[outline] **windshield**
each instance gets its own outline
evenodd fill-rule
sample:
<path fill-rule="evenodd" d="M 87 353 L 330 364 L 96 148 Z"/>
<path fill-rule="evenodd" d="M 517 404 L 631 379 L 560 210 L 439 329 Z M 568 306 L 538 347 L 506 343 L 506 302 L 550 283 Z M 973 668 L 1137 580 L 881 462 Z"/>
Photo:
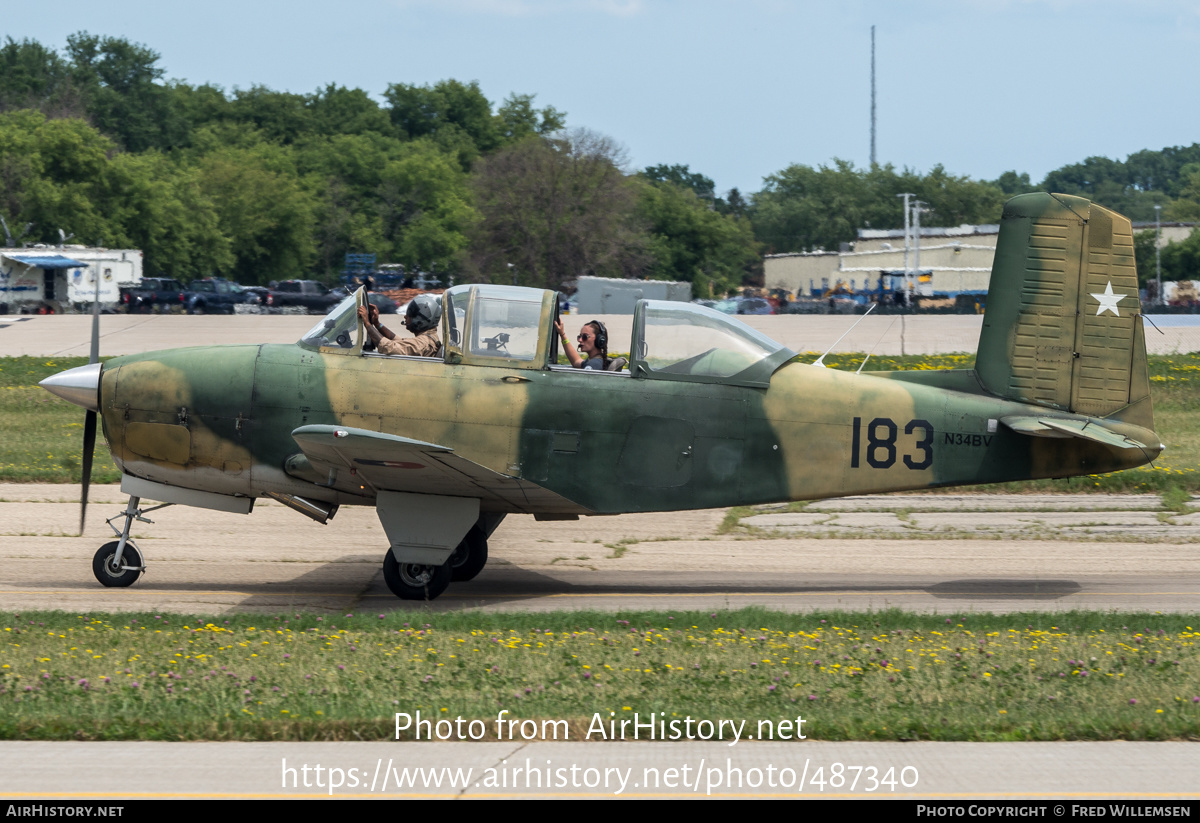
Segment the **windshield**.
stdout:
<path fill-rule="evenodd" d="M 663 301 L 644 301 L 644 311 L 640 339 L 640 359 L 651 372 L 659 374 L 714 378 L 726 378 L 743 372 L 769 356 L 785 350 L 783 346 L 745 325 L 713 309 L 693 304 Z"/>
<path fill-rule="evenodd" d="M 353 349 L 358 342 L 359 328 L 357 312 L 357 294 L 352 294 L 343 299 L 315 326 L 300 340 L 301 344 L 316 347 L 328 347 L 346 349 Z"/>

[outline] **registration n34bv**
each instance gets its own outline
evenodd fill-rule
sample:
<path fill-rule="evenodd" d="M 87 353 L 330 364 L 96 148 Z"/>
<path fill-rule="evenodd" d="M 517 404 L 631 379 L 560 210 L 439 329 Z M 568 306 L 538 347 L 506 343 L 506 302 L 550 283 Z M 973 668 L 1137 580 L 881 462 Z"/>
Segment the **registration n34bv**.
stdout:
<path fill-rule="evenodd" d="M 143 556 L 128 533 L 144 499 L 250 514 L 257 498 L 272 498 L 323 523 L 345 505 L 375 506 L 389 544 L 382 565 L 388 588 L 403 599 L 435 599 L 455 580 L 469 580 L 485 567 L 489 537 L 508 513 L 532 513 L 541 521 L 630 512 L 685 510 L 1108 472 L 1148 463 L 1164 448 L 1154 429 L 1130 220 L 1078 197 L 1034 193 L 1014 198 L 1004 210 L 975 368 L 968 370 L 849 373 L 800 362 L 795 353 L 730 317 L 690 304 L 643 300 L 636 305 L 627 371 L 590 371 L 558 365 L 557 302 L 554 292 L 494 285 L 453 286 L 442 297 L 440 358 L 388 356 L 366 351 L 358 313 L 362 292 L 348 298 L 296 344 L 188 348 L 120 357 L 54 375 L 41 385 L 89 410 L 84 459 L 90 462 L 97 413 L 129 499 L 119 539 L 103 546 L 92 561 L 96 576 L 105 586 L 129 586 L 144 570 Z"/>

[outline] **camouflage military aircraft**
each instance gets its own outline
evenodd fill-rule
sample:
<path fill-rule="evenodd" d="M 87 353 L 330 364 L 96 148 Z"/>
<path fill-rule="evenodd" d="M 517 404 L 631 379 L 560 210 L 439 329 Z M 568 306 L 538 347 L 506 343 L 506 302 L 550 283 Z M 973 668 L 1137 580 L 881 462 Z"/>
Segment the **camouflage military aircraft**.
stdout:
<path fill-rule="evenodd" d="M 104 586 L 129 586 L 144 570 L 142 555 L 128 535 L 142 498 L 249 514 L 257 498 L 272 498 L 324 523 L 343 505 L 375 506 L 390 545 L 382 561 L 386 583 L 402 599 L 433 599 L 454 580 L 471 579 L 486 563 L 488 538 L 507 513 L 524 512 L 549 521 L 621 512 L 682 510 L 1113 471 L 1150 462 L 1164 448 L 1154 430 L 1130 221 L 1076 196 L 1033 194 L 1015 198 L 1005 206 L 975 369 L 853 374 L 800 363 L 793 352 L 726 315 L 689 304 L 645 300 L 637 304 L 627 372 L 587 371 L 558 365 L 554 292 L 493 285 L 454 286 L 443 296 L 442 358 L 387 356 L 366 352 L 356 310 L 365 296 L 351 295 L 296 344 L 188 348 L 122 357 L 54 375 L 41 385 L 97 414 L 130 498 L 118 539 L 100 548 L 92 567 Z"/>

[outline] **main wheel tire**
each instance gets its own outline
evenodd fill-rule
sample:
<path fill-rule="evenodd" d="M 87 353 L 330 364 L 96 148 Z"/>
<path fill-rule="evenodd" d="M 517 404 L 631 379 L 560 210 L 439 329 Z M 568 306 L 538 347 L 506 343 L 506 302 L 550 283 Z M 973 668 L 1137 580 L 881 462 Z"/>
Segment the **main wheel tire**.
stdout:
<path fill-rule="evenodd" d="M 488 547 L 486 533 L 476 524 L 470 530 L 451 555 L 449 562 L 451 569 L 451 578 L 453 582 L 465 582 L 474 579 L 482 570 L 486 564 L 488 556 Z"/>
<path fill-rule="evenodd" d="M 390 549 L 386 552 L 383 564 L 383 572 L 385 581 L 390 591 L 402 600 L 432 601 L 445 591 L 451 581 L 451 568 L 448 562 L 438 566 L 398 562 Z"/>
<path fill-rule="evenodd" d="M 98 582 L 107 587 L 127 587 L 133 584 L 143 573 L 143 562 L 139 552 L 132 544 L 127 542 L 122 555 L 122 566 L 136 566 L 136 569 L 113 569 L 111 562 L 115 557 L 119 541 L 112 541 L 100 547 L 93 559 L 93 572 Z"/>

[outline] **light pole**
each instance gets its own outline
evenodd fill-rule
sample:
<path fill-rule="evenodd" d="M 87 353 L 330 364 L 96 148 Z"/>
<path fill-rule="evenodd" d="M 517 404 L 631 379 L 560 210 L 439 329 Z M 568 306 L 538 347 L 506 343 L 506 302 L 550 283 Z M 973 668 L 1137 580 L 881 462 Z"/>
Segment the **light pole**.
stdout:
<path fill-rule="evenodd" d="M 909 197 L 915 196 L 910 193 L 902 193 L 895 196 L 903 198 L 904 220 L 904 229 L 905 247 L 904 268 L 907 275 L 909 267 L 910 235 L 910 214 Z"/>
<path fill-rule="evenodd" d="M 924 208 L 926 204 L 918 200 L 914 200 L 912 205 L 913 223 L 914 247 L 914 257 L 912 281 L 912 290 L 914 295 L 920 276 L 920 215 L 928 210 Z"/>

